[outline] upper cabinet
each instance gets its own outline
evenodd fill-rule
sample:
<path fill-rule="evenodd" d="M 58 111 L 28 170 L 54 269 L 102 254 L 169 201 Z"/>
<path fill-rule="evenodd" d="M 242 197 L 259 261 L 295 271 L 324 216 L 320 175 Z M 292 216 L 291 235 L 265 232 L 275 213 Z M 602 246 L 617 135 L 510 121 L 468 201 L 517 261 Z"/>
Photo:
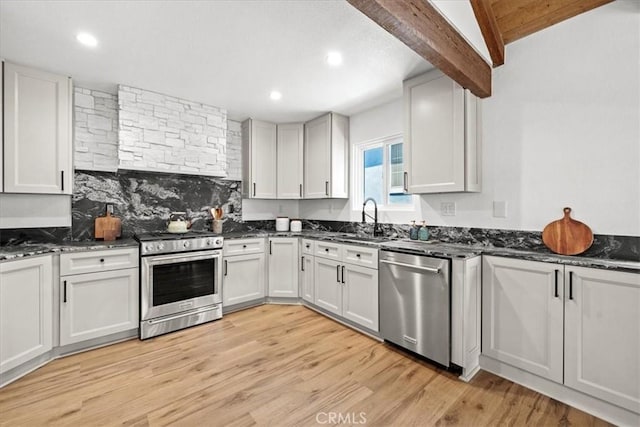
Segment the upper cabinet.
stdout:
<path fill-rule="evenodd" d="M 303 196 L 303 145 L 304 135 L 303 124 L 287 124 L 277 125 L 277 199 L 301 199 Z"/>
<path fill-rule="evenodd" d="M 276 155 L 277 137 L 277 128 L 275 124 L 251 119 L 242 122 L 243 180 L 242 184 L 243 194 L 245 198 L 268 199 L 275 199 L 277 195 Z"/>
<path fill-rule="evenodd" d="M 349 198 L 349 184 L 348 180 L 349 172 L 349 118 L 333 113 L 329 113 L 311 121 L 305 124 L 304 149 L 304 198 L 312 199 L 321 198 Z"/>
<path fill-rule="evenodd" d="M 480 102 L 476 97 L 438 70 L 434 70 L 404 82 L 405 121 L 404 132 L 405 191 L 412 193 L 475 192 L 481 191 L 481 161 Z"/>
<path fill-rule="evenodd" d="M 72 194 L 72 83 L 70 78 L 5 62 L 3 68 L 4 95 L 3 100 L 3 149 L 4 155 L 2 172 L 4 180 L 3 187 L 4 192 L 15 193 Z"/>

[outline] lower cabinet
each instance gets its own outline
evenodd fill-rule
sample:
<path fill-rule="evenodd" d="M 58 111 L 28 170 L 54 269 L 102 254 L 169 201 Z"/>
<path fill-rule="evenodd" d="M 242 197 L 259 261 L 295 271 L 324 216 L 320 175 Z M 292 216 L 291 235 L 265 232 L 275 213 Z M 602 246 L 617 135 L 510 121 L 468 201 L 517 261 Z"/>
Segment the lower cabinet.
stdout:
<path fill-rule="evenodd" d="M 268 257 L 269 282 L 268 289 L 268 297 L 298 298 L 298 257 L 299 241 L 297 237 L 275 237 L 269 238 Z"/>
<path fill-rule="evenodd" d="M 0 373 L 6 372 L 51 350 L 53 338 L 53 318 L 52 314 L 53 302 L 52 255 L 17 260 L 0 263 Z"/>
<path fill-rule="evenodd" d="M 633 411 L 640 414 L 640 274 L 567 266 L 565 272 L 565 359 L 564 382 L 567 386 Z"/>
<path fill-rule="evenodd" d="M 302 299 L 308 302 L 313 303 L 315 298 L 314 285 L 314 266 L 315 262 L 314 260 L 314 256 L 306 254 L 301 257 L 300 268 L 300 295 Z"/>
<path fill-rule="evenodd" d="M 579 267 L 489 256 L 485 256 L 483 263 L 483 322 L 482 353 L 488 357 L 561 384 L 631 411 L 640 415 L 640 274 Z"/>
<path fill-rule="evenodd" d="M 60 345 L 63 346 L 138 328 L 139 324 L 139 286 L 138 251 L 136 247 L 125 249 L 114 249 L 102 251 L 61 254 L 60 259 L 61 268 L 60 285 Z M 82 269 L 83 273 L 63 275 L 67 271 L 75 271 L 66 267 L 81 264 L 95 267 L 92 269 Z M 110 264 L 109 259 L 118 259 L 123 261 Z"/>
<path fill-rule="evenodd" d="M 378 284 L 378 269 L 342 261 L 347 254 L 353 254 L 354 261 L 367 265 L 377 265 L 377 249 L 323 242 L 331 259 L 320 256 L 314 256 L 314 304 L 330 312 L 373 331 L 379 331 Z M 340 260 L 333 260 L 333 253 L 337 253 Z M 315 254 L 324 254 L 321 250 Z"/>
<path fill-rule="evenodd" d="M 137 328 L 139 323 L 138 286 L 138 269 L 129 269 L 65 276 L 61 276 L 61 295 L 62 301 L 60 313 L 60 344 L 65 345 L 83 341 Z"/>
<path fill-rule="evenodd" d="M 265 297 L 265 257 L 264 253 L 255 253 L 251 254 L 225 257 L 223 264 L 223 289 L 222 294 L 223 306 L 228 306 L 263 298 Z"/>

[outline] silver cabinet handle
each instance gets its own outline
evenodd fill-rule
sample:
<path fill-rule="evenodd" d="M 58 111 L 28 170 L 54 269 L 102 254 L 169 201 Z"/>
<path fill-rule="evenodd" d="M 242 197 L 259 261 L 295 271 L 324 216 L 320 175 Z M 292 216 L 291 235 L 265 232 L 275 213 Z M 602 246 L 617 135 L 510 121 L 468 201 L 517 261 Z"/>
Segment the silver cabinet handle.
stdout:
<path fill-rule="evenodd" d="M 66 303 L 67 301 L 67 282 L 65 279 L 64 284 L 64 293 L 63 302 Z"/>
<path fill-rule="evenodd" d="M 61 191 L 64 192 L 64 170 L 63 170 L 59 173 L 61 173 Z"/>
<path fill-rule="evenodd" d="M 329 196 L 329 181 L 325 181 L 325 195 L 328 196 Z"/>
<path fill-rule="evenodd" d="M 304 264 L 305 258 L 303 255 L 301 258 L 301 270 L 302 272 L 306 271 L 304 269 Z"/>
<path fill-rule="evenodd" d="M 384 263 L 388 264 L 401 266 L 411 268 L 422 270 L 436 274 L 438 274 L 441 272 L 440 268 L 436 268 L 419 266 L 405 263 L 396 262 L 385 260 L 380 260 L 381 263 Z"/>
<path fill-rule="evenodd" d="M 253 197 L 257 196 L 256 195 L 256 183 L 253 183 Z"/>
<path fill-rule="evenodd" d="M 569 274 L 569 300 L 573 300 L 573 272 L 570 271 Z"/>
<path fill-rule="evenodd" d="M 555 278 L 554 276 L 555 281 L 554 286 L 554 297 L 557 298 L 559 297 L 558 288 L 558 275 L 559 271 L 557 268 L 554 273 Z"/>
<path fill-rule="evenodd" d="M 408 192 L 408 172 L 404 172 L 403 177 L 403 182 L 404 192 Z"/>
<path fill-rule="evenodd" d="M 303 196 L 303 187 L 301 183 L 299 186 L 299 193 L 301 199 Z"/>
<path fill-rule="evenodd" d="M 342 272 L 342 278 L 341 283 L 344 284 L 345 284 L 344 276 L 345 266 L 343 265 L 341 269 L 342 270 L 341 274 Z"/>
<path fill-rule="evenodd" d="M 227 276 L 228 274 L 228 265 L 227 260 L 224 260 L 224 276 Z"/>
<path fill-rule="evenodd" d="M 337 274 L 337 282 L 340 283 L 340 265 L 338 265 L 336 266 Z"/>

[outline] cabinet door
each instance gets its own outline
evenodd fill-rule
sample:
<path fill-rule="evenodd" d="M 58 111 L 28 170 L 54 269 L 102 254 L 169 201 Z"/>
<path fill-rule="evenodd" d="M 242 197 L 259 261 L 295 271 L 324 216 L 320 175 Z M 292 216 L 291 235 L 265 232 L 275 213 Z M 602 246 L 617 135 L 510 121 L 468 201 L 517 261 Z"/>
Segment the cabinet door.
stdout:
<path fill-rule="evenodd" d="M 243 122 L 242 131 L 243 129 L 243 153 L 245 153 L 243 160 L 243 191 L 245 197 L 263 199 L 276 199 L 276 167 L 277 159 L 276 155 L 277 133 L 275 124 L 251 119 Z"/>
<path fill-rule="evenodd" d="M 5 372 L 51 350 L 52 346 L 53 325 L 52 312 L 52 256 L 44 256 L 0 263 L 0 373 Z"/>
<path fill-rule="evenodd" d="M 303 255 L 301 258 L 300 285 L 300 294 L 303 299 L 311 303 L 314 303 L 314 257 L 310 255 Z"/>
<path fill-rule="evenodd" d="M 405 113 L 405 138 L 403 147 L 406 170 L 408 174 L 408 192 L 413 193 L 431 193 L 465 191 L 465 174 L 464 89 L 454 81 L 437 70 L 404 82 Z"/>
<path fill-rule="evenodd" d="M 574 267 L 566 267 L 565 279 L 565 385 L 640 414 L 640 274 Z"/>
<path fill-rule="evenodd" d="M 485 355 L 546 378 L 561 383 L 563 378 L 563 310 L 562 267 L 556 264 L 487 256 L 483 259 L 483 284 L 482 303 L 483 307 L 482 344 L 482 351 Z"/>
<path fill-rule="evenodd" d="M 71 82 L 70 78 L 8 63 L 4 63 L 4 192 L 20 193 L 72 194 L 72 173 Z"/>
<path fill-rule="evenodd" d="M 139 324 L 139 273 L 138 268 L 104 272 L 81 274 L 61 277 L 60 340 L 60 345 L 65 345 L 79 342 L 137 328 Z"/>
<path fill-rule="evenodd" d="M 335 261 L 318 257 L 314 257 L 314 282 L 315 304 L 320 307 L 334 314 L 342 315 L 342 286 L 340 278 L 341 273 L 340 268 L 341 264 Z"/>
<path fill-rule="evenodd" d="M 311 121 L 305 124 L 304 151 L 304 198 L 312 199 L 317 198 L 326 198 L 330 196 L 331 155 L 331 115 L 328 114 Z"/>
<path fill-rule="evenodd" d="M 379 327 L 378 282 L 378 269 L 368 268 L 355 265 L 346 264 L 342 266 L 343 296 L 343 316 L 347 319 L 352 321 L 374 331 L 378 331 Z"/>
<path fill-rule="evenodd" d="M 265 264 L 264 253 L 256 253 L 254 254 L 242 255 L 230 257 L 225 257 L 223 264 L 223 286 L 222 294 L 224 307 L 240 303 L 259 299 L 265 297 Z"/>
<path fill-rule="evenodd" d="M 349 198 L 349 120 L 347 117 L 332 113 L 331 142 L 330 191 L 329 197 L 334 198 Z"/>
<path fill-rule="evenodd" d="M 277 126 L 277 199 L 300 199 L 303 195 L 303 143 L 304 137 L 303 124 L 286 124 Z"/>
<path fill-rule="evenodd" d="M 299 244 L 297 238 L 269 238 L 269 286 L 269 291 L 268 295 L 271 297 L 298 297 L 298 250 Z"/>

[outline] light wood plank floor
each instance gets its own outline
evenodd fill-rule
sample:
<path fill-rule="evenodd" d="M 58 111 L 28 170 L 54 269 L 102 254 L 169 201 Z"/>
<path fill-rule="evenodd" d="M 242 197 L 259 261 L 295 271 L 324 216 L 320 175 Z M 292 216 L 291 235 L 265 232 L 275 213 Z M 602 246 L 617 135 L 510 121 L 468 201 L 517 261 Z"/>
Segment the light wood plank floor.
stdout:
<path fill-rule="evenodd" d="M 301 306 L 264 305 L 225 316 L 222 320 L 141 342 L 133 340 L 57 360 L 0 390 L 0 424 L 9 426 L 64 425 L 131 425 L 232 426 L 266 425 L 281 426 L 330 425 L 340 413 L 346 423 L 374 426 L 485 425 L 607 425 L 603 421 L 491 374 L 482 372 L 467 385 L 454 376 L 360 334 Z"/>

